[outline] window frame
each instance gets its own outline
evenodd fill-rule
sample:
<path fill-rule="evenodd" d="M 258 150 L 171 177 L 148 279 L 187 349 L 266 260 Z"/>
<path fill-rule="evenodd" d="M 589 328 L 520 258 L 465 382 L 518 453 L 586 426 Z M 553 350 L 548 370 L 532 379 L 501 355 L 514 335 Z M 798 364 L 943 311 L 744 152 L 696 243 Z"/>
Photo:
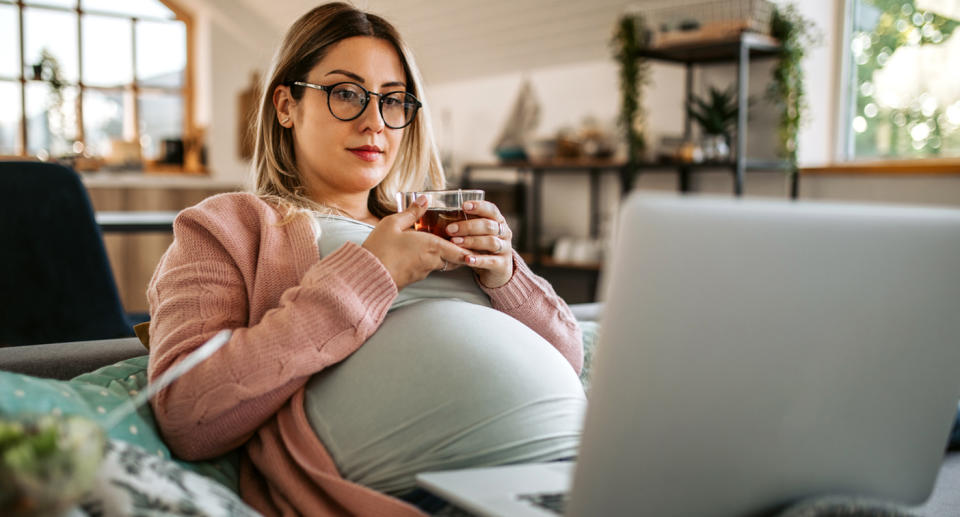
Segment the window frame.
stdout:
<path fill-rule="evenodd" d="M 73 0 L 74 7 L 38 5 L 28 4 L 21 0 L 0 0 L 0 5 L 15 7 L 19 32 L 18 51 L 19 70 L 15 77 L 5 77 L 0 80 L 19 85 L 20 117 L 16 156 L 29 157 L 27 150 L 29 146 L 26 101 L 28 84 L 36 82 L 33 78 L 25 75 L 26 64 L 24 26 L 24 8 L 37 9 L 69 13 L 76 17 L 77 29 L 76 49 L 79 68 L 76 82 L 67 82 L 68 86 L 76 88 L 76 141 L 86 143 L 83 113 L 83 100 L 85 91 L 115 92 L 119 90 L 133 98 L 131 109 L 133 138 L 139 142 L 141 136 L 139 102 L 141 93 L 160 93 L 180 96 L 183 104 L 183 119 L 182 138 L 192 135 L 195 127 L 194 110 L 193 66 L 194 58 L 193 27 L 192 17 L 172 0 L 157 0 L 175 14 L 173 18 L 141 17 L 81 8 L 81 0 Z M 131 21 L 130 37 L 132 45 L 132 81 L 126 84 L 107 86 L 98 86 L 83 84 L 83 18 L 84 14 L 109 17 Z M 177 21 L 185 24 L 186 50 L 183 84 L 178 88 L 154 86 L 142 86 L 138 84 L 136 46 L 136 24 L 141 21 Z M 183 171 L 180 167 L 171 168 L 159 166 L 152 160 L 143 159 L 145 170 L 161 169 L 172 172 Z"/>
<path fill-rule="evenodd" d="M 841 108 L 836 111 L 834 153 L 834 163 L 824 166 L 803 168 L 803 173 L 825 174 L 837 173 L 842 174 L 916 174 L 931 175 L 960 174 L 960 157 L 935 157 L 921 158 L 911 157 L 878 159 L 869 157 L 859 158 L 854 157 L 854 140 L 851 136 L 852 128 L 851 124 L 856 110 L 856 99 L 854 93 L 853 77 L 856 72 L 853 57 L 850 50 L 853 32 L 855 0 L 842 0 L 839 10 L 839 24 L 836 33 L 840 38 L 837 55 L 839 74 L 839 83 L 835 91 L 840 97 L 835 104 Z"/>

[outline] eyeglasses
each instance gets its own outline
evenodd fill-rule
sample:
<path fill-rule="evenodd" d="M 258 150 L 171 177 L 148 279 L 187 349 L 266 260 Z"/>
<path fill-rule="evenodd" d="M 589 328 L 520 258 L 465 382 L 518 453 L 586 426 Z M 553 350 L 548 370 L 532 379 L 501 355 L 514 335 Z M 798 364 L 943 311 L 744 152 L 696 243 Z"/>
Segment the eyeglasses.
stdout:
<path fill-rule="evenodd" d="M 386 126 L 393 129 L 400 129 L 410 124 L 414 119 L 422 104 L 416 97 L 409 93 L 402 91 L 379 93 L 369 91 L 359 84 L 352 82 L 342 82 L 327 86 L 314 84 L 300 81 L 294 81 L 290 85 L 306 87 L 326 92 L 328 108 L 334 117 L 342 121 L 350 121 L 359 117 L 364 111 L 370 100 L 371 95 L 379 96 L 378 105 L 380 114 Z"/>

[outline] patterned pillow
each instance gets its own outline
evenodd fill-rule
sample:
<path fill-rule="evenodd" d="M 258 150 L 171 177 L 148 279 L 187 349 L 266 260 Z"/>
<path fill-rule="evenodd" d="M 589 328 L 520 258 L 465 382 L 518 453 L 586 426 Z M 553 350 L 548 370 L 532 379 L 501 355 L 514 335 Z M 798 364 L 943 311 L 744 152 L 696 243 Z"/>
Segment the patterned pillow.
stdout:
<path fill-rule="evenodd" d="M 203 517 L 254 517 L 260 515 L 242 502 L 238 495 L 213 480 L 185 469 L 176 462 L 163 459 L 133 444 L 117 440 L 109 440 L 106 445 L 105 456 L 91 489 L 81 502 L 73 515 L 96 517 L 107 517 L 177 515 Z"/>
<path fill-rule="evenodd" d="M 579 377 L 585 392 L 589 392 L 591 370 L 594 360 L 599 329 L 599 324 L 594 321 L 581 321 L 579 323 L 582 333 L 583 352 L 584 356 L 582 369 Z"/>
<path fill-rule="evenodd" d="M 119 362 L 79 376 L 69 381 L 62 381 L 0 371 L 0 415 L 10 416 L 25 413 L 61 415 L 81 415 L 103 424 L 112 410 L 123 405 L 147 385 L 147 356 L 141 356 Z M 160 458 L 172 458 L 171 452 L 161 438 L 150 405 L 145 405 L 123 419 L 114 428 L 107 430 L 108 438 L 131 443 Z M 237 451 L 214 460 L 198 462 L 176 461 L 185 468 L 214 479 L 236 492 L 238 484 L 239 457 Z"/>

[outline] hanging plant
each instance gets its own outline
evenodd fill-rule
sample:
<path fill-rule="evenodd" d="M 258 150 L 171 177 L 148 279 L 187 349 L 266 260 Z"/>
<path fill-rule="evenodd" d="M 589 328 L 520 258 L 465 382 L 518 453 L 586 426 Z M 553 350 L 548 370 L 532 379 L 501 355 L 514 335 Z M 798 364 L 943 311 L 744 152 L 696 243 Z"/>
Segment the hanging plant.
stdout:
<path fill-rule="evenodd" d="M 637 163 L 646 144 L 644 133 L 644 114 L 642 106 L 643 87 L 649 83 L 649 65 L 641 55 L 642 51 L 647 47 L 650 35 L 643 16 L 639 14 L 624 15 L 618 22 L 611 44 L 614 50 L 614 56 L 620 66 L 621 109 L 619 119 L 626 135 L 628 147 L 628 162 Z"/>
<path fill-rule="evenodd" d="M 69 141 L 66 136 L 68 134 L 67 127 L 67 117 L 64 111 L 64 94 L 67 84 L 63 76 L 61 66 L 55 55 L 46 48 L 42 48 L 39 59 L 32 65 L 34 80 L 46 82 L 49 89 L 48 95 L 47 118 L 50 125 L 51 137 L 62 139 L 67 141 L 65 145 L 69 145 Z M 51 155 L 53 150 L 49 149 Z"/>
<path fill-rule="evenodd" d="M 50 90 L 50 97 L 51 107 L 58 108 L 63 104 L 63 92 L 67 82 L 63 79 L 61 67 L 59 62 L 55 55 L 44 47 L 41 51 L 39 60 L 32 65 L 34 76 L 34 80 L 40 80 L 48 83 Z"/>
<path fill-rule="evenodd" d="M 802 62 L 809 48 L 819 44 L 821 36 L 814 23 L 800 14 L 794 4 L 775 5 L 771 21 L 771 35 L 779 40 L 781 47 L 779 60 L 773 70 L 773 81 L 768 92 L 768 97 L 779 109 L 778 137 L 781 156 L 790 162 L 792 170 L 796 171 L 797 155 L 797 144 L 799 129 L 806 119 L 808 107 L 806 100 Z"/>

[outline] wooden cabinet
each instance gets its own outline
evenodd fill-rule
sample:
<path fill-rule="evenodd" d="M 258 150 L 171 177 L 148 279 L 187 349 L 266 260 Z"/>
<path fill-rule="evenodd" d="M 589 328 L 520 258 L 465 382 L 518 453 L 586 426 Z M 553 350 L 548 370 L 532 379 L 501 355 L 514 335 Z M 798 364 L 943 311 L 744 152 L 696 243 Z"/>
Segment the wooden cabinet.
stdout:
<path fill-rule="evenodd" d="M 190 178 L 137 176 L 129 177 L 99 177 L 95 174 L 84 179 L 95 211 L 178 211 L 198 203 L 209 196 L 223 192 L 237 191 L 243 188 L 239 183 L 212 180 L 208 178 Z M 145 292 L 158 261 L 173 239 L 172 234 L 166 232 L 122 233 L 107 233 L 103 235 L 109 259 L 125 310 L 129 313 L 147 313 L 148 307 Z"/>

